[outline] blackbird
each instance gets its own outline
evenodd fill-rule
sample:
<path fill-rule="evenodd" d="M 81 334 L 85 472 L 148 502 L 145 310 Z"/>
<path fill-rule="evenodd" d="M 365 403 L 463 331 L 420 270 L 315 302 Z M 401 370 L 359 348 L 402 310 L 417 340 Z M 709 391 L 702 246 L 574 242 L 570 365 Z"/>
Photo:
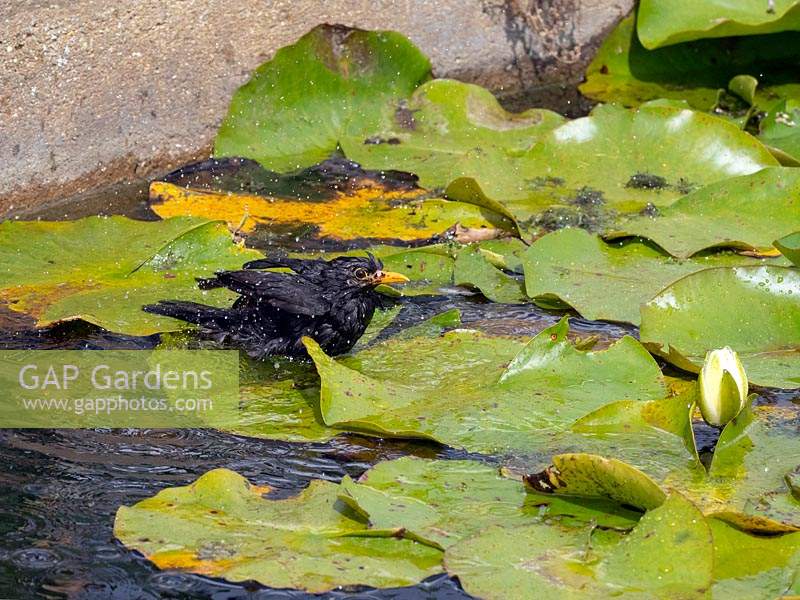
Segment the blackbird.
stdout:
<path fill-rule="evenodd" d="M 310 336 L 331 356 L 349 351 L 364 332 L 377 306 L 381 305 L 381 295 L 374 290 L 380 284 L 405 282 L 409 279 L 402 274 L 383 271 L 382 262 L 369 253 L 368 257 L 340 257 L 329 261 L 285 258 L 269 258 L 252 261 L 244 265 L 244 270 L 217 272 L 214 277 L 198 279 L 200 289 L 227 288 L 241 295 L 230 308 L 218 308 L 188 301 L 166 300 L 142 307 L 147 312 L 172 317 L 198 325 L 220 342 L 243 349 L 253 358 L 263 358 L 270 355 L 308 356 L 301 341 L 303 336 Z M 292 272 L 277 272 L 259 269 L 288 268 Z"/>

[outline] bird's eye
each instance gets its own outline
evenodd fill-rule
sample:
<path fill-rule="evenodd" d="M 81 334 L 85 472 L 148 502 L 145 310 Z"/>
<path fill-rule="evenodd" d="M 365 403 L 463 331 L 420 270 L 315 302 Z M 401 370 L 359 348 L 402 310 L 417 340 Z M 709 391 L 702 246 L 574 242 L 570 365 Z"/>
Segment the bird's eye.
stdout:
<path fill-rule="evenodd" d="M 366 280 L 368 277 L 368 273 L 366 269 L 362 268 L 357 268 L 354 273 L 356 278 L 359 280 Z"/>

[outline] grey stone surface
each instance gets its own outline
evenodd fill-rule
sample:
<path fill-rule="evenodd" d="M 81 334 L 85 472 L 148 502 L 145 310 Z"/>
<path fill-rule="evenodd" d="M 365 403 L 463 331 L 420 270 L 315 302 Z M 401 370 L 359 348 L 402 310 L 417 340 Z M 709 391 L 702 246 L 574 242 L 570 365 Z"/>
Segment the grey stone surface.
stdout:
<path fill-rule="evenodd" d="M 410 37 L 431 58 L 436 75 L 484 84 L 512 108 L 541 104 L 569 112 L 571 97 L 567 91 L 577 81 L 601 38 L 631 7 L 633 0 L 352 0 L 259 0 L 13 0 L 0 4 L 0 214 L 15 214 L 118 181 L 139 182 L 187 161 L 209 155 L 213 135 L 226 110 L 230 96 L 256 66 L 320 22 L 337 23 L 371 29 L 394 29 Z"/>

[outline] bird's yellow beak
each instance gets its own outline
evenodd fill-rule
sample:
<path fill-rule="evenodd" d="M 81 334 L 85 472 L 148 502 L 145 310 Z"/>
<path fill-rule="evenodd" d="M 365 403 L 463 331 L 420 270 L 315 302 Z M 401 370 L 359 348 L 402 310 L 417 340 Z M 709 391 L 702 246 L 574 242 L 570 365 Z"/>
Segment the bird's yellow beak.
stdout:
<path fill-rule="evenodd" d="M 399 273 L 393 272 L 383 271 L 379 271 L 375 273 L 375 282 L 378 284 L 403 283 L 410 281 L 409 278 Z"/>

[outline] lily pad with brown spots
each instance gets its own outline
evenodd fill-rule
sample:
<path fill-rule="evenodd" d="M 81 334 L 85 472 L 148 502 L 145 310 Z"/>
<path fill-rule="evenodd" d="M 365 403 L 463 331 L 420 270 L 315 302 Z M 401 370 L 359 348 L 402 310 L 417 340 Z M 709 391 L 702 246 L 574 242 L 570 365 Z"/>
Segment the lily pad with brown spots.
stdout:
<path fill-rule="evenodd" d="M 38 222 L 10 221 L 0 224 L 0 300 L 13 310 L 32 316 L 40 328 L 64 321 L 82 320 L 116 332 L 134 335 L 147 335 L 186 328 L 186 324 L 180 321 L 143 312 L 140 307 L 166 298 L 195 301 L 217 306 L 228 306 L 236 296 L 226 290 L 203 291 L 197 288 L 195 278 L 212 275 L 216 270 L 239 268 L 243 263 L 261 256 L 257 251 L 246 249 L 234 243 L 224 223 L 193 217 L 182 217 L 156 222 L 136 221 L 121 217 L 91 217 L 74 221 L 58 222 Z"/>

